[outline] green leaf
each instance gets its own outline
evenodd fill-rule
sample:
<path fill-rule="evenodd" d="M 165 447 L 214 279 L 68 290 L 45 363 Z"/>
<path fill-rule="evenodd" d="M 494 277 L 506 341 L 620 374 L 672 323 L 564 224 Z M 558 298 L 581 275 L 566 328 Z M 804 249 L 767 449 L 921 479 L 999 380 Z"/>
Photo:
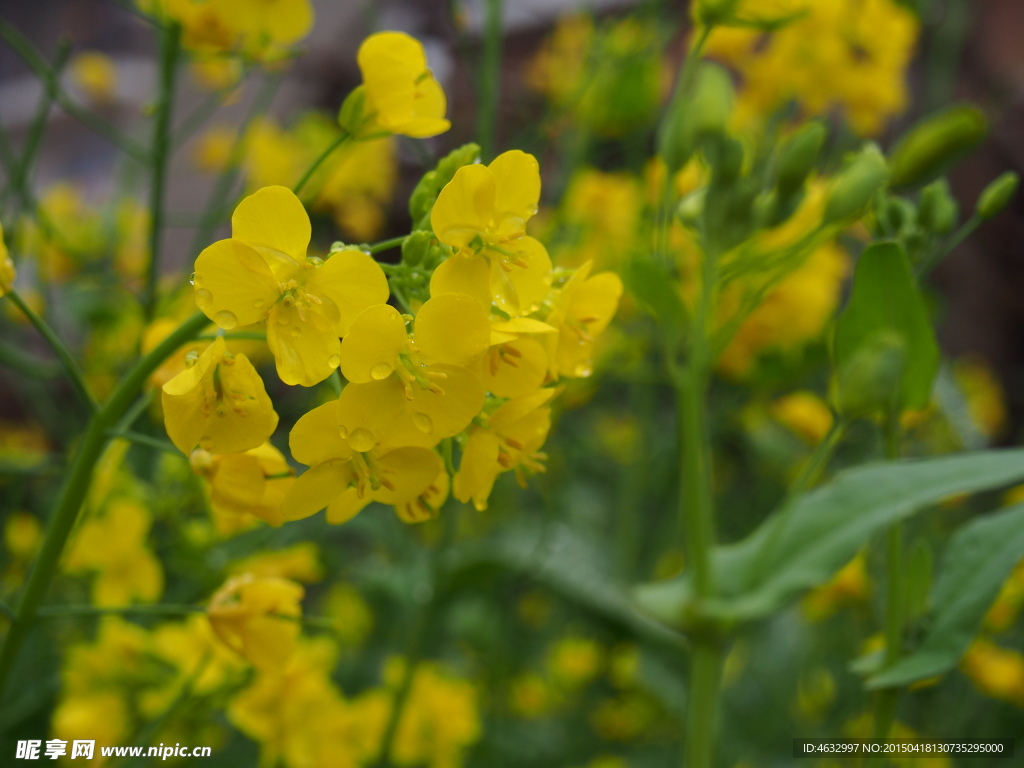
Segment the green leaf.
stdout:
<path fill-rule="evenodd" d="M 864 415 L 861 411 L 923 408 L 929 403 L 934 380 L 938 370 L 940 355 L 926 306 L 914 279 L 907 255 L 897 242 L 874 243 L 862 253 L 856 268 L 850 300 L 836 324 L 834 346 L 838 392 L 838 407 L 850 416 Z M 880 366 L 877 371 L 870 370 L 874 362 L 864 358 L 864 351 L 878 345 L 881 340 L 894 340 L 902 350 L 900 364 Z M 878 382 L 881 396 L 893 398 L 888 402 L 865 402 L 864 393 L 876 389 L 865 381 L 865 376 L 883 379 Z"/>
<path fill-rule="evenodd" d="M 915 621 L 928 613 L 930 606 L 930 592 L 933 581 L 933 557 L 932 550 L 927 541 L 919 538 L 914 544 L 911 550 L 907 565 L 905 582 L 906 588 L 906 612 L 908 621 Z"/>
<path fill-rule="evenodd" d="M 935 610 L 934 619 L 921 645 L 912 653 L 883 670 L 868 681 L 868 688 L 902 686 L 918 680 L 943 674 L 955 666 L 980 629 L 985 616 L 1011 572 L 1024 555 L 1024 503 L 974 521 L 961 528 L 950 541 L 931 600 Z"/>
<path fill-rule="evenodd" d="M 628 289 L 646 311 L 651 315 L 666 334 L 666 340 L 670 345 L 681 339 L 686 323 L 686 310 L 677 288 L 678 283 L 661 264 L 648 257 L 636 256 L 627 262 L 624 276 Z"/>
<path fill-rule="evenodd" d="M 924 459 L 867 465 L 841 473 L 833 482 L 797 497 L 789 506 L 776 511 L 750 535 L 737 543 L 717 547 L 713 554 L 716 595 L 702 604 L 702 609 L 724 621 L 748 621 L 774 613 L 813 587 L 826 583 L 872 536 L 925 507 L 953 495 L 970 493 L 1011 484 L 1024 478 L 1024 449 L 978 452 Z M 686 572 L 675 580 L 640 586 L 633 593 L 640 607 L 669 626 L 679 626 L 693 601 L 692 585 Z"/>

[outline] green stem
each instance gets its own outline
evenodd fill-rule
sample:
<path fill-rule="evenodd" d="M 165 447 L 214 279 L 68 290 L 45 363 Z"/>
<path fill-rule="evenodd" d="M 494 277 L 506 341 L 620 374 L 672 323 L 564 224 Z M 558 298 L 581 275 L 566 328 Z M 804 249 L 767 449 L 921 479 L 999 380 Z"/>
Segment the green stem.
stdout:
<path fill-rule="evenodd" d="M 16 616 L 0 650 L 0 692 L 1 696 L 20 649 L 37 615 L 39 606 L 56 574 L 64 548 L 90 486 L 95 466 L 110 439 L 109 432 L 130 407 L 152 373 L 182 345 L 190 340 L 210 323 L 203 313 L 196 313 L 175 330 L 128 372 L 105 405 L 92 416 L 87 429 L 79 443 L 50 520 L 42 546 L 30 573 L 18 605 Z"/>
<path fill-rule="evenodd" d="M 710 768 L 714 762 L 718 707 L 721 690 L 721 676 L 724 657 L 723 650 L 715 639 L 697 637 L 693 642 L 686 722 L 686 733 L 684 765 L 688 768 Z"/>
<path fill-rule="evenodd" d="M 19 309 L 42 336 L 57 356 L 76 390 L 93 413 L 97 410 L 97 405 L 85 381 L 83 373 L 67 348 L 44 319 L 29 306 L 15 290 L 11 290 L 6 295 Z"/>
<path fill-rule="evenodd" d="M 64 111 L 138 161 L 147 163 L 150 157 L 145 147 L 121 133 L 115 126 L 75 102 L 61 89 L 58 75 L 47 63 L 42 55 L 19 30 L 4 19 L 0 18 L 0 36 L 12 49 L 33 71 L 45 86 L 53 90 L 56 102 Z"/>
<path fill-rule="evenodd" d="M 150 254 L 143 302 L 147 318 L 151 320 L 155 313 L 158 299 L 158 283 L 160 275 L 160 253 L 163 224 L 167 166 L 172 153 L 171 131 L 176 73 L 180 49 L 181 27 L 172 21 L 160 29 L 160 49 L 159 92 L 153 141 L 149 215 L 149 244 Z"/>
<path fill-rule="evenodd" d="M 373 244 L 369 248 L 369 252 L 373 255 L 402 245 L 408 236 L 403 235 L 403 236 L 396 237 Z"/>
<path fill-rule="evenodd" d="M 334 151 L 353 138 L 348 131 L 342 130 L 336 139 L 330 143 L 318 157 L 314 161 L 299 180 L 292 188 L 293 193 L 299 195 L 302 189 L 323 163 Z"/>
<path fill-rule="evenodd" d="M 901 655 L 904 626 L 905 604 L 903 561 L 903 536 L 901 523 L 894 523 L 886 532 L 886 593 L 884 634 L 886 642 L 885 657 L 886 666 L 895 663 Z M 888 738 L 895 720 L 900 693 L 899 686 L 878 691 L 876 699 L 874 738 Z M 888 417 L 885 432 L 886 455 L 889 460 L 896 460 L 899 456 L 900 427 L 898 413 Z"/>
<path fill-rule="evenodd" d="M 99 606 L 85 604 L 65 605 L 40 606 L 36 615 L 40 618 L 53 618 L 69 616 L 142 615 L 175 616 L 206 612 L 206 607 L 202 606 L 171 604 L 144 604 L 124 606 Z"/>
<path fill-rule="evenodd" d="M 175 446 L 171 442 L 133 431 L 127 431 L 114 429 L 109 432 L 110 439 L 123 439 L 136 444 L 181 457 L 185 455 Z"/>
<path fill-rule="evenodd" d="M 919 281 L 923 279 L 969 236 L 979 227 L 982 221 L 975 213 L 955 232 L 951 238 L 920 262 L 916 270 Z"/>
<path fill-rule="evenodd" d="M 501 67 L 503 36 L 502 22 L 503 0 L 486 0 L 483 56 L 481 64 L 480 81 L 480 95 L 478 113 L 478 133 L 481 149 L 481 156 L 486 159 L 493 157 L 496 145 L 496 136 L 497 114 L 501 90 Z"/>

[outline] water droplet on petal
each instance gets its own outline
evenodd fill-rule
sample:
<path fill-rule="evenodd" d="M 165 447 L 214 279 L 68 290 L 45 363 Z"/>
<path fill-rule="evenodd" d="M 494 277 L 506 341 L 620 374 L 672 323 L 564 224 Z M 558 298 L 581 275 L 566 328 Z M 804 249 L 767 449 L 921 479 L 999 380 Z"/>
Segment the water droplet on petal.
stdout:
<path fill-rule="evenodd" d="M 253 307 L 258 310 L 263 308 L 266 303 L 264 299 L 260 298 L 253 301 Z"/>
<path fill-rule="evenodd" d="M 358 428 L 350 433 L 348 440 L 350 447 L 354 450 L 360 452 L 366 452 L 372 449 L 376 442 L 373 435 L 369 430 L 362 428 Z"/>
<path fill-rule="evenodd" d="M 216 313 L 213 319 L 215 323 L 225 330 L 230 330 L 234 328 L 238 325 L 238 318 L 234 313 L 228 310 L 223 310 Z"/>
<path fill-rule="evenodd" d="M 394 367 L 389 362 L 381 362 L 374 365 L 371 369 L 370 374 L 373 379 L 379 381 L 386 379 L 394 371 Z"/>
<path fill-rule="evenodd" d="M 299 326 L 296 325 L 291 327 L 290 332 L 293 337 L 299 337 L 301 334 L 301 330 Z"/>
<path fill-rule="evenodd" d="M 212 294 L 207 289 L 199 289 L 195 291 L 195 298 L 198 306 L 202 309 L 206 309 L 212 304 L 213 300 Z"/>
<path fill-rule="evenodd" d="M 343 425 L 339 425 L 338 430 L 339 437 L 343 440 L 348 438 L 349 434 L 349 431 L 347 427 Z"/>
<path fill-rule="evenodd" d="M 574 376 L 581 378 L 589 377 L 592 374 L 593 370 L 591 363 L 589 362 L 582 362 L 576 365 L 574 371 Z"/>
<path fill-rule="evenodd" d="M 316 267 L 323 266 L 324 260 L 318 257 L 314 256 L 307 257 L 307 262 L 312 265 Z"/>
<path fill-rule="evenodd" d="M 194 272 L 190 275 L 189 279 L 189 283 L 194 286 L 195 284 L 196 277 L 196 273 Z"/>
<path fill-rule="evenodd" d="M 417 429 L 418 429 L 425 434 L 430 434 L 433 429 L 433 423 L 431 417 L 426 414 L 421 412 L 413 413 L 413 422 Z"/>
<path fill-rule="evenodd" d="M 337 368 L 340 364 L 340 355 L 334 354 L 329 357 L 327 362 L 329 367 L 333 369 Z"/>

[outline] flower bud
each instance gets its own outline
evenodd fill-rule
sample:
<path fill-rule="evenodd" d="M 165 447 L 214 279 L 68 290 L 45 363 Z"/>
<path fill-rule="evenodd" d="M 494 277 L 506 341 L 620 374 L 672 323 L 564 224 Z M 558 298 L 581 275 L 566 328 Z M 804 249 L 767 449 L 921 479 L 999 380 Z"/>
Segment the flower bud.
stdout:
<path fill-rule="evenodd" d="M 0 297 L 6 295 L 13 287 L 16 277 L 16 269 L 10 257 L 6 246 L 3 240 L 3 231 L 2 224 L 0 224 Z"/>
<path fill-rule="evenodd" d="M 993 218 L 1001 212 L 1009 203 L 1015 194 L 1019 184 L 1019 176 L 1014 172 L 1008 171 L 989 184 L 982 193 L 977 203 L 976 214 L 980 220 L 985 221 Z"/>
<path fill-rule="evenodd" d="M 960 105 L 920 121 L 899 140 L 891 153 L 890 164 L 892 172 L 891 184 L 894 189 L 908 188 L 931 181 L 980 143 L 987 133 L 987 120 L 980 110 L 972 106 Z"/>
<path fill-rule="evenodd" d="M 906 345 L 900 334 L 892 331 L 883 331 L 878 333 L 861 347 L 838 372 L 836 407 L 840 413 L 851 418 L 869 416 L 895 407 L 901 380 L 906 363 Z"/>
<path fill-rule="evenodd" d="M 835 223 L 854 218 L 862 213 L 876 193 L 884 187 L 890 174 L 885 159 L 875 144 L 869 144 L 862 149 L 840 173 L 833 183 L 826 204 L 824 216 L 824 223 Z"/>
<path fill-rule="evenodd" d="M 826 133 L 824 126 L 817 122 L 811 122 L 798 130 L 789 138 L 780 150 L 776 170 L 776 186 L 783 196 L 787 196 L 801 187 L 809 174 L 814 170 Z"/>
<path fill-rule="evenodd" d="M 923 229 L 941 235 L 947 234 L 955 227 L 958 216 L 958 205 L 950 193 L 948 184 L 945 179 L 939 179 L 923 189 L 920 196 L 918 212 L 918 225 Z"/>
<path fill-rule="evenodd" d="M 700 23 L 706 26 L 712 26 L 724 23 L 732 18 L 740 0 L 699 0 L 695 3 L 694 12 Z"/>
<path fill-rule="evenodd" d="M 735 96 L 731 78 L 725 69 L 717 65 L 704 63 L 697 72 L 690 89 L 677 89 L 659 129 L 659 153 L 665 161 L 670 173 L 675 173 L 684 165 L 696 149 L 698 140 L 724 131 L 732 112 Z"/>
<path fill-rule="evenodd" d="M 349 93 L 339 110 L 338 121 L 340 127 L 350 135 L 354 137 L 359 137 L 370 121 L 371 116 L 367 114 L 366 105 L 366 94 L 364 86 L 359 86 Z"/>
<path fill-rule="evenodd" d="M 415 229 L 430 229 L 430 213 L 440 192 L 452 179 L 459 168 L 478 162 L 480 158 L 480 148 L 478 144 L 470 143 L 453 150 L 439 161 L 435 169 L 427 172 L 414 189 L 410 197 L 409 208 Z"/>
<path fill-rule="evenodd" d="M 434 237 L 432 232 L 420 230 L 409 235 L 403 242 L 401 247 L 402 261 L 409 266 L 416 266 L 422 264 L 426 258 L 428 250 Z"/>

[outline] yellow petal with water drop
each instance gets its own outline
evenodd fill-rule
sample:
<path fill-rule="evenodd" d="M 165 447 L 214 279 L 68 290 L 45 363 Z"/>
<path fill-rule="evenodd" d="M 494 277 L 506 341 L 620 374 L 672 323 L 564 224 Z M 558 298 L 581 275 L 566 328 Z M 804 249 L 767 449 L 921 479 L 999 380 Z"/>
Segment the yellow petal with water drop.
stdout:
<path fill-rule="evenodd" d="M 390 295 L 387 279 L 379 264 L 369 255 L 361 251 L 345 250 L 334 254 L 321 265 L 309 271 L 305 288 L 307 292 L 329 300 L 336 306 L 339 314 L 335 329 L 338 336 L 345 336 L 349 331 L 355 319 L 362 311 L 371 306 L 386 303 Z"/>
<path fill-rule="evenodd" d="M 426 363 L 440 363 L 463 366 L 469 365 L 489 347 L 490 327 L 488 312 L 482 304 L 468 295 L 451 293 L 434 296 L 421 307 L 415 318 L 413 337 L 419 350 L 422 361 Z"/>
<path fill-rule="evenodd" d="M 224 362 L 218 366 L 221 396 L 209 419 L 199 446 L 213 453 L 237 453 L 258 447 L 268 439 L 277 427 L 278 418 L 260 376 L 246 356 L 239 354 L 234 357 L 233 362 Z"/>
<path fill-rule="evenodd" d="M 310 220 L 299 198 L 288 188 L 281 186 L 267 186 L 244 198 L 237 206 L 232 216 L 232 237 L 255 247 L 284 255 L 298 263 L 304 262 L 311 235 Z"/>
<path fill-rule="evenodd" d="M 496 184 L 493 173 L 486 167 L 479 165 L 468 165 L 460 168 L 449 183 L 440 192 L 431 213 L 431 227 L 440 241 L 456 248 L 462 248 L 486 232 L 493 218 Z"/>
<path fill-rule="evenodd" d="M 289 447 L 294 459 L 299 462 L 311 466 L 335 459 L 349 459 L 352 453 L 347 441 L 339 431 L 339 402 L 335 400 L 313 409 L 298 419 L 289 434 Z"/>
<path fill-rule="evenodd" d="M 357 316 L 341 345 L 340 358 L 340 367 L 345 378 L 354 383 L 365 383 L 385 379 L 399 363 L 398 354 L 403 351 L 408 341 L 404 319 L 396 309 L 386 304 L 379 304 L 367 308 Z"/>
<path fill-rule="evenodd" d="M 417 415 L 422 425 L 428 418 L 432 429 L 431 437 L 436 441 L 443 438 L 454 436 L 465 429 L 482 408 L 485 395 L 484 388 L 477 375 L 467 368 L 445 365 L 433 365 L 426 368 L 426 376 L 443 374 L 443 379 L 438 378 L 437 383 L 443 394 L 413 385 L 411 390 L 412 398 L 408 403 L 407 409 L 412 418 L 415 430 L 422 431 L 416 424 Z M 393 439 L 390 435 L 387 442 Z"/>
<path fill-rule="evenodd" d="M 188 367 L 164 384 L 161 394 L 165 425 L 168 436 L 178 449 L 187 455 L 195 448 L 204 434 L 208 417 L 209 402 L 214 395 L 213 372 L 217 364 L 223 359 L 225 350 L 223 338 L 218 337 L 199 357 L 195 365 Z"/>
<path fill-rule="evenodd" d="M 279 295 L 278 282 L 259 253 L 247 244 L 229 239 L 216 242 L 204 249 L 196 260 L 193 281 L 197 306 L 214 322 L 229 330 L 239 325 L 248 325 L 263 319 Z"/>
<path fill-rule="evenodd" d="M 275 358 L 278 375 L 285 384 L 310 387 L 326 379 L 340 363 L 341 344 L 334 326 L 319 313 L 306 309 L 304 318 L 296 305 L 279 302 L 270 312 L 267 325 L 267 343 Z"/>
<path fill-rule="evenodd" d="M 407 400 L 402 382 L 395 376 L 382 381 L 373 381 L 361 384 L 350 383 L 339 396 L 336 414 L 338 426 L 343 437 L 352 450 L 367 451 L 383 441 L 401 426 L 398 422 L 407 419 Z M 412 445 L 427 444 L 422 438 L 412 435 L 413 443 L 403 436 L 403 444 Z"/>
<path fill-rule="evenodd" d="M 505 247 L 525 266 L 511 265 L 507 270 L 497 258 L 491 260 L 491 290 L 494 301 L 505 313 L 513 317 L 529 314 L 537 310 L 547 297 L 550 290 L 552 275 L 552 263 L 545 247 L 533 237 L 525 237 Z"/>

